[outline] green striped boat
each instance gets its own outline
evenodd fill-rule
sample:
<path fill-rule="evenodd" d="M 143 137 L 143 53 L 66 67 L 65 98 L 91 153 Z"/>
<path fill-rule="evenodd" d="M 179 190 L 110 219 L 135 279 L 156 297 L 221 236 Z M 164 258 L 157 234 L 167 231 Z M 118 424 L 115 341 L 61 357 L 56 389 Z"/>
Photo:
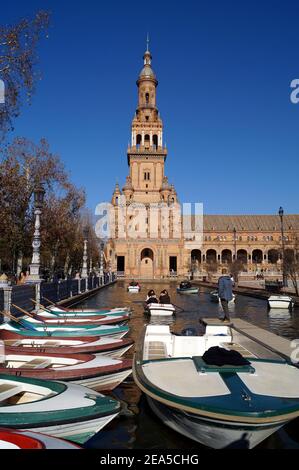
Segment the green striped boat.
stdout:
<path fill-rule="evenodd" d="M 1 337 L 1 330 L 6 330 L 17 335 L 42 337 L 49 336 L 53 337 L 58 336 L 60 337 L 91 336 L 95 335 L 100 336 L 107 336 L 115 338 L 121 338 L 127 334 L 129 330 L 128 326 L 118 325 L 103 325 L 97 326 L 93 325 L 79 326 L 64 325 L 52 326 L 34 326 L 24 319 L 19 319 L 18 322 L 11 321 L 0 325 L 0 339 Z"/>
<path fill-rule="evenodd" d="M 204 336 L 178 336 L 170 333 L 169 326 L 161 325 L 148 325 L 142 344 L 134 357 L 133 376 L 137 385 L 145 393 L 150 406 L 156 415 L 167 425 L 178 432 L 194 440 L 212 448 L 241 447 L 252 448 L 290 421 L 299 416 L 299 369 L 283 360 L 261 359 L 237 343 L 233 343 L 229 326 L 207 326 Z M 203 360 L 203 353 L 213 346 L 241 351 L 249 363 L 240 366 L 228 365 L 219 366 L 208 364 Z"/>
<path fill-rule="evenodd" d="M 80 443 L 84 443 L 117 416 L 120 411 L 120 405 L 118 401 L 82 386 L 62 382 L 24 378 L 0 374 L 0 427 L 23 430 L 31 430 Z"/>

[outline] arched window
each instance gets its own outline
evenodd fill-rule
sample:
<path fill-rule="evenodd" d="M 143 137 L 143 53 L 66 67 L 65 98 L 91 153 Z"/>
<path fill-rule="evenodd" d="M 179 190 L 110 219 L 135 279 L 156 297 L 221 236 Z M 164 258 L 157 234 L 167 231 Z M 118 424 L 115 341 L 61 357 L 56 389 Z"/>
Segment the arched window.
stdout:
<path fill-rule="evenodd" d="M 156 149 L 158 146 L 158 137 L 155 133 L 153 136 L 153 144 Z"/>
<path fill-rule="evenodd" d="M 243 264 L 247 264 L 247 259 L 248 255 L 246 250 L 242 249 L 239 249 L 237 252 L 237 259 L 241 261 Z"/>
<path fill-rule="evenodd" d="M 139 134 L 138 133 L 136 140 L 136 145 L 139 146 L 141 144 L 142 136 Z"/>
<path fill-rule="evenodd" d="M 149 93 L 145 93 L 146 104 L 150 103 L 149 102 Z"/>
<path fill-rule="evenodd" d="M 145 148 L 149 148 L 150 142 L 150 137 L 147 133 L 144 138 L 144 142 Z"/>

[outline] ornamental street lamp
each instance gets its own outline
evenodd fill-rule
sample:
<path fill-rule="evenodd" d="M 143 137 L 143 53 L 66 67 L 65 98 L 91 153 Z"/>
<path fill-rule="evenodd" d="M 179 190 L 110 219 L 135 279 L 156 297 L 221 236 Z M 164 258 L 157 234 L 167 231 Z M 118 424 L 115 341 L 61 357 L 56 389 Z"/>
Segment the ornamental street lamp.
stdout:
<path fill-rule="evenodd" d="M 29 267 L 29 275 L 25 282 L 35 284 L 35 291 L 36 311 L 39 311 L 40 300 L 41 296 L 41 285 L 42 279 L 40 276 L 40 248 L 41 244 L 40 231 L 40 220 L 41 210 L 43 206 L 45 191 L 42 183 L 39 183 L 36 187 L 34 191 L 34 206 L 35 224 L 35 228 L 33 240 L 32 244 L 33 250 L 32 259 L 31 263 Z"/>
<path fill-rule="evenodd" d="M 100 275 L 101 281 L 101 283 L 104 275 L 103 266 L 103 257 L 104 243 L 102 240 L 100 243 Z"/>
<path fill-rule="evenodd" d="M 285 267 L 285 245 L 284 228 L 283 221 L 284 211 L 282 207 L 280 207 L 278 213 L 280 217 L 281 225 L 281 231 L 282 249 L 282 260 L 283 278 L 283 286 L 286 287 L 287 287 L 287 277 Z"/>
<path fill-rule="evenodd" d="M 88 240 L 89 232 L 89 227 L 87 226 L 86 225 L 83 229 L 84 244 L 83 251 L 83 260 L 81 277 L 83 278 L 87 278 L 88 276 L 88 267 L 87 262 L 88 258 L 87 251 Z"/>
<path fill-rule="evenodd" d="M 45 191 L 43 186 L 41 182 L 34 190 L 34 204 L 35 210 L 34 208 L 35 220 L 35 228 L 33 240 L 32 245 L 33 249 L 32 260 L 29 269 L 29 276 L 26 282 L 41 282 L 40 273 L 40 248 L 41 244 L 40 233 L 40 220 L 41 210 L 43 205 L 45 192 Z"/>
<path fill-rule="evenodd" d="M 233 234 L 234 246 L 234 258 L 235 262 L 237 258 L 237 251 L 236 240 L 237 242 L 236 235 L 236 229 L 234 226 L 233 230 Z"/>

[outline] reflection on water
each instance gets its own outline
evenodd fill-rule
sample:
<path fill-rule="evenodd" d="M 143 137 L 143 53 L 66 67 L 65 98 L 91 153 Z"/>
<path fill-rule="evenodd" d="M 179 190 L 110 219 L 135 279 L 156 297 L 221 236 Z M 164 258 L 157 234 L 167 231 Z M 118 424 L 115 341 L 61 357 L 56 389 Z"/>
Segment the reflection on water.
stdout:
<path fill-rule="evenodd" d="M 126 292 L 127 283 L 120 280 L 117 284 L 102 290 L 95 296 L 82 303 L 83 308 L 126 306 L 133 308 L 133 313 L 129 324 L 130 328 L 130 337 L 138 341 L 145 325 L 149 323 L 170 325 L 172 331 L 179 332 L 188 327 L 195 328 L 200 333 L 199 319 L 203 317 L 217 317 L 222 311 L 220 304 L 212 302 L 209 295 L 210 289 L 201 287 L 199 294 L 184 295 L 176 292 L 176 282 L 160 283 L 158 281 L 143 285 L 141 291 L 135 294 Z M 123 406 L 122 414 L 86 443 L 85 447 L 104 449 L 124 449 L 133 448 L 156 449 L 199 449 L 203 446 L 177 433 L 165 425 L 153 414 L 148 405 L 144 395 L 135 384 L 131 376 L 125 382 L 110 394 L 122 402 Z M 237 295 L 235 303 L 231 303 L 229 307 L 231 318 L 238 317 L 285 337 L 290 339 L 299 338 L 299 309 L 293 311 L 273 309 L 269 311 L 267 301 L 241 295 Z M 157 295 L 163 289 L 167 289 L 170 295 L 172 303 L 177 306 L 177 314 L 173 317 L 149 317 L 144 314 L 143 303 L 150 287 L 154 289 Z M 270 437 L 258 446 L 264 448 L 299 448 L 299 420 L 297 419 Z M 134 347 L 125 356 L 133 357 Z"/>

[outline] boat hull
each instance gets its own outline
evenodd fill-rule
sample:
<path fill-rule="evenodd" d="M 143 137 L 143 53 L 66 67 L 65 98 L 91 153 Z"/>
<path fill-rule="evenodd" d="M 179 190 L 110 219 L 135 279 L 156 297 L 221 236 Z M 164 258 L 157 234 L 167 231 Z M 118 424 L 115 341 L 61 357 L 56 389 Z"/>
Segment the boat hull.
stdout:
<path fill-rule="evenodd" d="M 228 447 L 252 448 L 293 419 L 299 417 L 299 373 L 297 368 L 282 359 L 266 359 L 251 356 L 249 351 L 244 350 L 244 359 L 249 355 L 250 359 L 234 366 L 234 361 L 223 364 L 217 360 L 206 362 L 205 353 L 215 346 L 224 347 L 232 344 L 232 336 L 230 328 L 220 325 L 207 325 L 204 336 L 177 336 L 170 332 L 169 325 L 148 325 L 135 354 L 133 365 L 133 378 L 140 390 L 145 393 L 152 409 L 165 424 L 191 439 L 209 447 L 217 449 Z"/>
<path fill-rule="evenodd" d="M 177 292 L 181 294 L 198 294 L 199 290 L 199 288 L 191 288 L 183 289 L 177 288 Z"/>
<path fill-rule="evenodd" d="M 97 375 L 94 377 L 83 379 L 72 381 L 72 383 L 78 384 L 100 392 L 110 391 L 113 390 L 123 382 L 131 373 L 131 369 L 124 369 L 124 370 L 106 375 L 101 376 Z"/>
<path fill-rule="evenodd" d="M 95 309 L 72 309 L 64 310 L 58 307 L 51 306 L 53 307 L 40 308 L 40 312 L 51 315 L 59 315 L 68 317 L 75 316 L 83 317 L 88 316 L 116 315 L 121 315 L 130 314 L 131 311 L 132 310 L 126 307 L 120 308 L 105 309 L 101 310 Z"/>
<path fill-rule="evenodd" d="M 145 313 L 149 314 L 151 316 L 170 316 L 174 315 L 175 311 L 175 307 L 173 305 L 169 304 L 158 304 L 152 303 L 154 304 L 150 304 L 145 307 Z"/>
<path fill-rule="evenodd" d="M 290 309 L 291 307 L 291 306 L 290 302 L 274 301 L 270 302 L 269 301 L 269 305 L 272 310 L 272 308 L 283 309 Z"/>
<path fill-rule="evenodd" d="M 284 421 L 269 425 L 248 425 L 248 423 L 239 423 L 234 424 L 219 420 L 209 419 L 190 413 L 185 412 L 165 405 L 147 396 L 147 400 L 153 412 L 168 426 L 181 434 L 210 448 L 219 449 L 228 447 L 235 448 L 241 447 L 246 448 L 253 448 L 288 422 Z"/>
<path fill-rule="evenodd" d="M 11 331 L 11 338 L 16 338 L 24 336 L 39 337 L 45 337 L 43 338 L 52 337 L 62 337 L 66 338 L 73 337 L 78 337 L 83 338 L 89 336 L 103 336 L 113 338 L 121 338 L 129 332 L 129 328 L 127 326 L 115 325 L 107 325 L 95 326 L 91 328 L 65 327 L 55 328 L 57 327 L 45 327 L 46 329 L 40 327 L 36 330 L 32 325 L 32 329 L 20 328 L 16 328 L 11 325 L 7 323 L 0 326 L 0 339 L 3 331 Z"/>
<path fill-rule="evenodd" d="M 13 391 L 8 390 L 4 396 L 2 391 L 1 403 L 0 410 L 0 423 L 4 427 L 14 430 L 41 432 L 52 436 L 69 440 L 79 443 L 84 443 L 119 414 L 120 410 L 120 402 L 76 384 L 71 384 L 67 382 L 43 380 L 21 377 L 15 377 L 0 374 L 0 380 L 4 387 L 12 387 Z M 24 393 L 25 399 L 16 395 L 20 389 Z M 5 406 L 7 400 L 13 399 L 9 406 Z"/>
<path fill-rule="evenodd" d="M 294 305 L 294 302 L 292 298 L 287 296 L 270 296 L 268 300 L 269 307 L 272 309 L 272 308 L 283 309 L 292 309 Z"/>
<path fill-rule="evenodd" d="M 87 317 L 65 317 L 57 318 L 53 314 L 51 318 L 45 317 L 42 315 L 37 318 L 27 317 L 26 321 L 30 323 L 34 326 L 41 326 L 46 325 L 51 327 L 72 326 L 87 327 L 85 326 L 95 325 L 93 326 L 102 325 L 125 324 L 129 319 L 129 315 L 128 314 L 124 315 L 114 315 Z"/>
<path fill-rule="evenodd" d="M 41 433 L 34 432 L 30 431 L 22 431 L 18 430 L 14 431 L 10 429 L 0 428 L 0 449 L 9 449 L 13 448 L 22 449 L 28 448 L 29 449 L 36 449 L 40 448 L 43 449 L 81 449 L 81 447 L 75 444 L 70 442 L 63 439 L 58 439 L 48 435 Z"/>
<path fill-rule="evenodd" d="M 138 293 L 140 291 L 140 287 L 138 286 L 129 286 L 127 289 L 129 293 Z"/>
<path fill-rule="evenodd" d="M 11 333 L 10 331 L 2 330 L 0 336 L 0 337 L 4 342 L 6 348 L 13 352 L 20 354 L 26 351 L 33 351 L 37 353 L 58 353 L 62 355 L 67 354 L 80 354 L 89 353 L 99 355 L 114 357 L 120 357 L 131 348 L 134 343 L 134 341 L 130 339 L 117 339 L 97 337 L 83 337 L 85 338 L 71 337 L 67 338 L 63 337 L 55 337 L 55 339 L 33 337 L 32 336 L 15 338 L 15 333 Z"/>
<path fill-rule="evenodd" d="M 79 444 L 83 444 L 91 438 L 92 436 L 100 431 L 111 421 L 119 414 L 117 412 L 116 414 L 100 417 L 94 419 L 84 420 L 79 422 L 67 423 L 61 425 L 47 426 L 43 427 L 43 426 L 32 429 L 30 428 L 22 428 L 19 430 L 23 431 L 35 430 L 33 432 L 46 433 L 57 438 L 63 438 L 74 442 Z"/>
<path fill-rule="evenodd" d="M 50 354 L 42 353 L 38 354 L 34 351 L 19 354 L 12 352 L 8 348 L 6 351 L 6 360 L 8 363 L 8 367 L 0 367 L 0 374 L 5 374 L 8 376 L 13 376 L 42 379 L 47 380 L 56 380 L 73 383 L 91 388 L 98 391 L 105 391 L 112 390 L 116 387 L 132 373 L 132 361 L 129 359 L 114 359 L 110 357 L 104 357 L 87 354 L 75 355 Z M 30 367 L 31 360 L 36 360 L 49 361 L 49 365 L 43 366 Z M 18 366 L 23 363 L 22 367 Z M 51 365 L 56 363 L 56 366 Z"/>

